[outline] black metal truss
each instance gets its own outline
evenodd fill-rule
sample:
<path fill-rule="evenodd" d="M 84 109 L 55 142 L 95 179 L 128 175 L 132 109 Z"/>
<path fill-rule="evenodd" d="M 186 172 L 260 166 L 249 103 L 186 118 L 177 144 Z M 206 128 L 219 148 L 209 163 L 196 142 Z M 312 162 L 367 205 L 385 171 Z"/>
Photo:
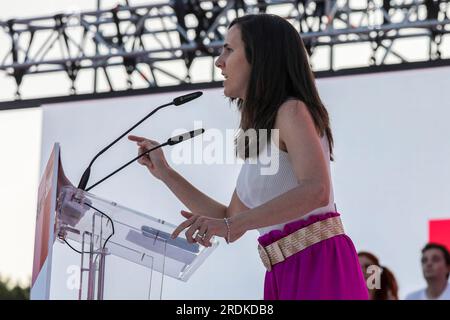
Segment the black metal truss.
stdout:
<path fill-rule="evenodd" d="M 205 70 L 193 71 L 192 65 L 196 59 L 210 57 L 209 79 L 202 81 L 215 81 L 218 74 L 213 63 L 214 59 L 220 52 L 227 26 L 234 17 L 257 12 L 275 13 L 288 19 L 301 33 L 309 54 L 313 57 L 318 47 L 326 47 L 328 67 L 320 71 L 336 71 L 335 51 L 339 46 L 360 43 L 368 45 L 367 66 L 412 62 L 408 58 L 408 46 L 395 46 L 396 41 L 409 41 L 426 38 L 428 45 L 425 61 L 449 58 L 449 52 L 444 52 L 441 45 L 450 32 L 450 0 L 339 0 L 255 1 L 172 0 L 155 4 L 133 6 L 126 3 L 107 10 L 61 14 L 23 19 L 0 21 L 1 30 L 7 35 L 0 45 L 0 69 L 16 80 L 16 97 L 20 99 L 20 89 L 23 78 L 30 75 L 43 75 L 56 72 L 66 72 L 71 94 L 77 94 L 77 78 L 80 73 L 89 70 L 93 73 L 92 93 L 98 92 L 98 76 L 101 71 L 108 84 L 108 91 L 118 90 L 110 74 L 111 70 L 121 70 L 126 76 L 128 89 L 191 83 L 195 72 L 205 72 Z M 183 69 L 178 68 L 175 73 L 167 62 L 180 61 Z"/>

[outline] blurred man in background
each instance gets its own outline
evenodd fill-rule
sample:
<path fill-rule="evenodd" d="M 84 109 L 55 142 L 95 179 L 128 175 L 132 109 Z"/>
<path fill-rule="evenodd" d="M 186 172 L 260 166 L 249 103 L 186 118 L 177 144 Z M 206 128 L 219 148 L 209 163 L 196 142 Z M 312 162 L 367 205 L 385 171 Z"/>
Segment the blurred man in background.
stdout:
<path fill-rule="evenodd" d="M 448 285 L 448 281 L 450 270 L 450 254 L 446 247 L 442 245 L 433 243 L 429 243 L 422 249 L 422 258 L 421 260 L 424 277 L 427 283 L 427 287 L 426 288 L 412 293 L 407 296 L 405 300 L 450 300 L 450 286 Z"/>

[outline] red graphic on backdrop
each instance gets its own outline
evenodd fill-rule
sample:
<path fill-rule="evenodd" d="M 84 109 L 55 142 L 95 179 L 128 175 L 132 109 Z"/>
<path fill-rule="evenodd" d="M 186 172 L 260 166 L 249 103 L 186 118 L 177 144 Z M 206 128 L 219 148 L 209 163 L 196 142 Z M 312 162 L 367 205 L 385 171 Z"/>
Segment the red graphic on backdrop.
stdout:
<path fill-rule="evenodd" d="M 446 246 L 447 249 L 450 250 L 450 219 L 442 219 L 440 220 L 430 220 L 429 223 L 429 242 L 437 243 Z"/>

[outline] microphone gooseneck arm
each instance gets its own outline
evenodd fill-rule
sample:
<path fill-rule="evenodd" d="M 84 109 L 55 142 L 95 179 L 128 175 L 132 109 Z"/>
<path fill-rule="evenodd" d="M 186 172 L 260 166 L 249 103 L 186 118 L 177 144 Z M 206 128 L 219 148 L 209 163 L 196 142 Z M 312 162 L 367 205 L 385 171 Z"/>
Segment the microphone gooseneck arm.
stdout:
<path fill-rule="evenodd" d="M 203 129 L 198 129 L 170 138 L 165 142 L 154 147 L 140 154 L 108 175 L 92 185 L 84 190 L 86 191 L 90 190 L 113 175 L 120 171 L 141 157 L 159 148 L 163 147 L 167 145 L 171 145 L 171 146 L 190 139 L 198 135 L 203 134 L 205 130 Z"/>
<path fill-rule="evenodd" d="M 165 107 L 169 106 L 173 104 L 173 102 L 171 102 L 158 107 L 151 112 L 146 116 L 121 135 L 107 146 L 100 151 L 91 161 L 82 176 L 79 183 L 78 188 L 79 189 L 85 190 L 90 174 L 90 169 L 97 158 L 101 155 L 126 135 L 151 116 L 159 110 Z"/>
<path fill-rule="evenodd" d="M 173 104 L 173 102 L 172 102 L 160 106 L 156 108 L 130 128 L 121 135 L 107 146 L 98 153 L 89 164 L 89 167 L 91 167 L 94 161 L 102 154 L 106 151 L 113 145 L 116 143 L 126 135 L 155 113 L 161 109 L 165 107 L 169 106 Z"/>
<path fill-rule="evenodd" d="M 199 97 L 203 94 L 201 91 L 191 93 L 176 98 L 171 102 L 160 106 L 155 109 L 138 122 L 112 142 L 104 148 L 93 158 L 84 172 L 80 180 L 78 185 L 78 189 L 85 190 L 90 176 L 90 170 L 92 166 L 96 159 L 126 135 L 155 113 L 161 109 L 171 105 L 175 105 L 176 106 L 184 104 L 195 99 Z"/>
<path fill-rule="evenodd" d="M 162 144 L 161 144 L 150 149 L 142 153 L 119 168 L 114 171 L 91 186 L 84 191 L 88 191 L 90 190 L 102 182 L 110 177 L 123 169 L 136 160 L 152 151 L 162 147 L 169 144 L 170 143 L 166 142 Z"/>

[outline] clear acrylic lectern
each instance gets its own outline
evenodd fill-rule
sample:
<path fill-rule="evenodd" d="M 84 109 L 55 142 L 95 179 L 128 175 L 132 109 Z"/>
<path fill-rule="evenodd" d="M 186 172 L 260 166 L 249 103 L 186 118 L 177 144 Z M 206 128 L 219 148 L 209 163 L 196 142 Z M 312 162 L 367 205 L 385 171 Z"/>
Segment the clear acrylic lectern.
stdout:
<path fill-rule="evenodd" d="M 166 276 L 186 282 L 217 246 L 218 242 L 213 238 L 211 247 L 207 248 L 195 243 L 189 244 L 182 233 L 177 239 L 171 239 L 170 235 L 177 226 L 164 221 L 122 206 L 71 186 L 64 186 L 59 190 L 57 198 L 55 226 L 55 235 L 70 251 L 69 246 L 80 253 L 79 299 L 104 299 L 105 289 L 105 273 L 108 268 L 108 258 L 113 257 L 118 257 L 148 269 L 149 278 L 147 299 L 152 297 L 151 290 L 158 290 L 162 293 L 163 279 Z M 160 276 L 159 285 L 155 288 L 153 281 L 155 276 Z"/>

